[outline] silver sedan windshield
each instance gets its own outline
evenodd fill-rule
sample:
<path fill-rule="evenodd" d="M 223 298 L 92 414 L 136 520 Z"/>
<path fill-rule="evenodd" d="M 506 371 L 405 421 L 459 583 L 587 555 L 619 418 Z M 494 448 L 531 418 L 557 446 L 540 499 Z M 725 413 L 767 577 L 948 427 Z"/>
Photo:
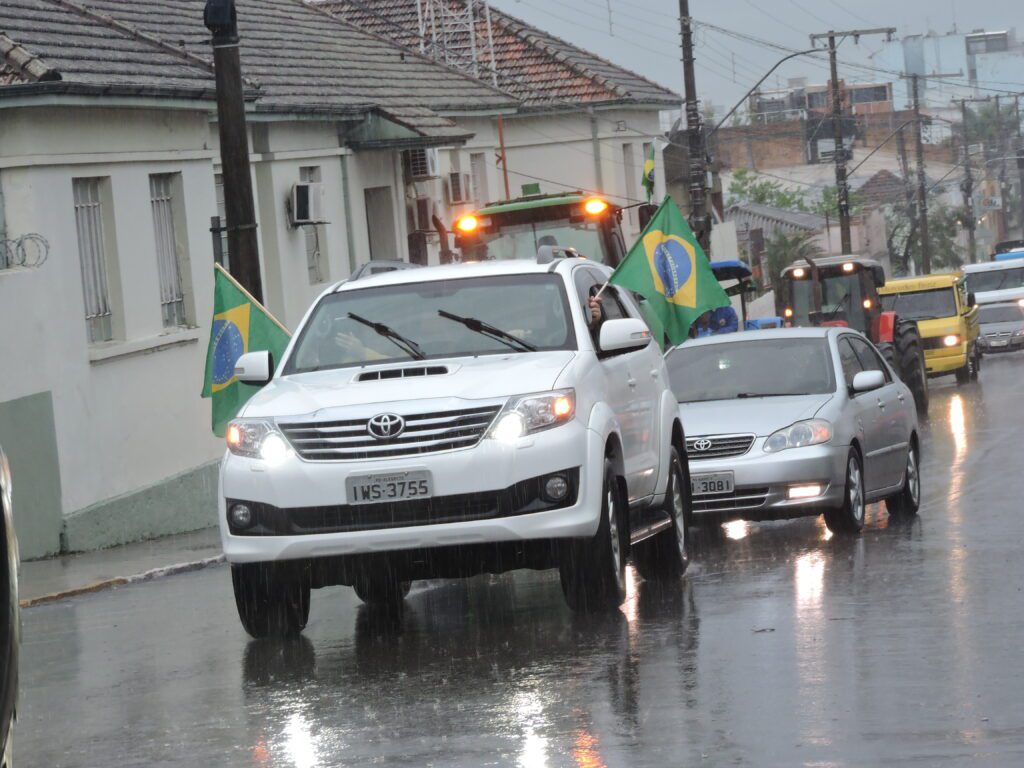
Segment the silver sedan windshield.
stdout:
<path fill-rule="evenodd" d="M 820 338 L 768 338 L 746 341 L 734 341 L 701 345 L 684 345 L 672 351 L 666 359 L 672 388 L 679 403 L 743 398 L 832 393 L 835 389 L 833 368 L 827 340 Z"/>

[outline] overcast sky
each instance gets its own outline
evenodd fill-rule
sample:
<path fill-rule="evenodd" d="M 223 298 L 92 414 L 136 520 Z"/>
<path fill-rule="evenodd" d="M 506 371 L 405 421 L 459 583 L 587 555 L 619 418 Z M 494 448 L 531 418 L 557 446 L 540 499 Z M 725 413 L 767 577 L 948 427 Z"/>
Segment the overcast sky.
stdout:
<path fill-rule="evenodd" d="M 961 31 L 1017 28 L 1024 37 L 1024 4 L 1019 0 L 862 0 L 852 3 L 835 0 L 689 0 L 693 19 L 792 48 L 808 48 L 808 34 L 836 29 L 896 27 L 900 35 L 951 31 L 955 25 Z M 491 0 L 492 5 L 682 93 L 682 79 L 678 39 L 678 2 L 674 0 Z M 721 108 L 732 106 L 784 53 L 704 28 L 698 31 L 696 52 L 698 89 L 703 99 Z M 762 87 L 784 86 L 787 78 L 805 76 L 812 82 L 825 82 L 828 77 L 827 63 L 798 58 L 784 64 Z M 840 58 L 867 63 L 866 55 L 877 48 L 879 38 L 863 38 L 858 47 L 850 40 L 842 45 Z M 840 72 L 842 78 L 861 81 L 875 78 L 864 72 Z"/>

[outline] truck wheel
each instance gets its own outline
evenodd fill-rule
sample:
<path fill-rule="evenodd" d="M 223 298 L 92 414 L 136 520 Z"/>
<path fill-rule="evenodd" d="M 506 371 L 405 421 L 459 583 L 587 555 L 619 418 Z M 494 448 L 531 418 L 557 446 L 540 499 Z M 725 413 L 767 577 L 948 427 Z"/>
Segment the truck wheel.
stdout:
<path fill-rule="evenodd" d="M 358 575 L 353 584 L 353 589 L 360 600 L 370 606 L 388 608 L 395 608 L 403 603 L 411 588 L 411 582 L 402 580 L 385 568 Z"/>
<path fill-rule="evenodd" d="M 672 526 L 634 547 L 633 552 L 633 561 L 640 575 L 647 581 L 674 581 L 679 579 L 687 569 L 690 557 L 690 541 L 688 527 L 692 508 L 688 473 L 684 468 L 677 449 L 673 447 L 670 454 L 669 483 L 663 508 L 672 522 Z"/>
<path fill-rule="evenodd" d="M 231 573 L 236 605 L 241 623 L 248 634 L 255 638 L 296 636 L 305 628 L 309 616 L 311 588 L 309 577 L 305 569 L 288 563 L 260 563 L 256 564 L 231 565 Z"/>
<path fill-rule="evenodd" d="M 927 373 L 921 340 L 916 324 L 911 321 L 898 321 L 892 343 L 885 342 L 878 345 L 880 351 L 900 378 L 911 389 L 917 410 L 920 415 L 927 415 L 929 400 L 927 385 Z"/>
<path fill-rule="evenodd" d="M 919 459 L 919 452 L 916 442 L 911 442 L 908 452 L 904 485 L 900 492 L 892 496 L 886 498 L 886 507 L 890 515 L 898 515 L 911 516 L 916 515 L 919 508 L 921 487 Z"/>
<path fill-rule="evenodd" d="M 848 458 L 844 498 L 842 506 L 835 509 L 826 510 L 824 514 L 825 522 L 828 529 L 834 533 L 855 533 L 860 531 L 863 525 L 865 514 L 864 487 L 865 488 L 861 458 L 856 448 L 851 447 Z"/>
<path fill-rule="evenodd" d="M 629 540 L 627 503 L 610 460 L 606 459 L 604 465 L 604 476 L 601 498 L 601 519 L 597 533 L 592 539 L 576 540 L 569 543 L 559 565 L 561 585 L 566 602 L 572 610 L 580 612 L 594 612 L 615 609 L 625 600 L 625 560 Z"/>
<path fill-rule="evenodd" d="M 962 367 L 955 370 L 955 377 L 958 385 L 963 385 L 968 383 L 972 379 L 971 374 L 972 362 L 969 357 L 967 363 Z"/>
<path fill-rule="evenodd" d="M 971 359 L 971 364 L 970 377 L 972 381 L 977 381 L 982 363 L 982 354 L 979 346 L 975 343 Z"/>

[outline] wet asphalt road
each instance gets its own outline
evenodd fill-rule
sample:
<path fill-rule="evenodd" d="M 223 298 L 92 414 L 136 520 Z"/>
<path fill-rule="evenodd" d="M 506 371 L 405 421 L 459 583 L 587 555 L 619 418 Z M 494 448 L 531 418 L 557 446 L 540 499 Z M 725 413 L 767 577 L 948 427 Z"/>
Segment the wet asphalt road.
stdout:
<path fill-rule="evenodd" d="M 393 621 L 365 610 L 347 587 L 314 592 L 310 627 L 300 641 L 285 644 L 249 642 L 236 620 L 227 570 L 222 567 L 29 610 L 24 615 L 23 686 L 15 764 L 34 768 L 130 766 L 524 766 L 733 766 L 1024 765 L 1024 518 L 1023 408 L 1024 356 L 986 358 L 980 383 L 957 389 L 950 379 L 932 382 L 931 419 L 924 431 L 924 502 L 919 519 L 898 523 L 873 506 L 864 532 L 853 540 L 830 537 L 819 520 L 730 525 L 720 537 L 700 536 L 696 562 L 680 590 L 658 594 L 634 582 L 622 613 L 601 619 L 577 619 L 564 607 L 555 575 L 524 572 L 509 576 L 417 586 L 402 619 Z"/>

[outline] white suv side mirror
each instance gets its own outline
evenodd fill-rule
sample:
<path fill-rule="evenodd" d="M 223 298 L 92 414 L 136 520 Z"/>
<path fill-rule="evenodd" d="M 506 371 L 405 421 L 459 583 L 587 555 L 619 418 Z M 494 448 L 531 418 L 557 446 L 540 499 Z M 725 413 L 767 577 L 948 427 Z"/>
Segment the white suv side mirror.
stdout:
<path fill-rule="evenodd" d="M 642 349 L 649 345 L 653 339 L 650 331 L 643 321 L 633 318 L 606 320 L 601 326 L 599 340 L 600 352 L 605 353 L 631 351 Z"/>
<path fill-rule="evenodd" d="M 261 386 L 267 384 L 273 376 L 273 360 L 270 351 L 255 351 L 244 354 L 238 358 L 235 364 L 234 371 L 236 378 L 241 382 Z"/>
<path fill-rule="evenodd" d="M 885 382 L 885 377 L 882 371 L 875 370 L 861 372 L 855 374 L 852 384 L 852 388 L 855 393 L 861 393 L 876 390 L 884 386 Z"/>

